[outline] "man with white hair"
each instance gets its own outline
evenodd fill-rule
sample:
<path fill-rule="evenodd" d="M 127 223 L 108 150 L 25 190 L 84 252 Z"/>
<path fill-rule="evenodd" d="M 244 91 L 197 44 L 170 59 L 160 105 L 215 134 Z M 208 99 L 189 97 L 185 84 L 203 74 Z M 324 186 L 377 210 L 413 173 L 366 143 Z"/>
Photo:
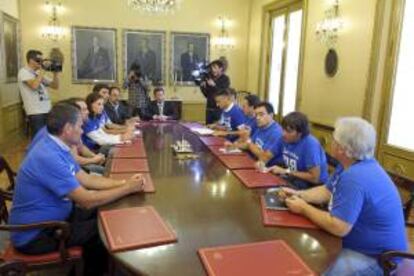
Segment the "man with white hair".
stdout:
<path fill-rule="evenodd" d="M 374 157 L 376 134 L 372 125 L 363 119 L 354 117 L 346 117 L 340 119 L 336 122 L 332 145 L 332 154 L 340 163 L 326 184 L 308 190 L 296 191 L 286 188 L 280 193 L 291 211 L 305 216 L 322 228 L 332 234 L 343 238 L 343 249 L 334 264 L 326 271 L 324 275 L 382 275 L 382 271 L 377 261 L 377 257 L 385 251 L 394 250 L 404 251 L 408 249 L 401 202 L 397 189 L 390 178 Z M 328 211 L 324 211 L 312 206 L 311 204 L 323 204 L 328 203 Z"/>

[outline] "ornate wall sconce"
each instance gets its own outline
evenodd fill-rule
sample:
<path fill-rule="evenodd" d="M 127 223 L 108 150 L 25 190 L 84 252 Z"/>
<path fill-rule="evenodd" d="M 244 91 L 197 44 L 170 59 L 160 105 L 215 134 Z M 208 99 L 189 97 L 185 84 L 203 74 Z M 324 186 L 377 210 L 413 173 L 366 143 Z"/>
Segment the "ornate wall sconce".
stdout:
<path fill-rule="evenodd" d="M 58 18 L 58 13 L 62 11 L 63 7 L 60 1 L 56 2 L 50 1 L 46 1 L 45 5 L 47 10 L 50 14 L 50 18 L 48 22 L 48 25 L 43 28 L 42 35 L 43 38 L 56 42 L 63 39 L 65 36 L 65 30 L 64 28 L 60 26 L 60 22 Z"/>
<path fill-rule="evenodd" d="M 234 39 L 229 36 L 228 27 L 228 19 L 222 16 L 221 15 L 218 19 L 220 26 L 220 34 L 213 41 L 215 48 L 223 52 L 234 48 L 235 43 Z"/>
<path fill-rule="evenodd" d="M 343 22 L 340 17 L 339 0 L 330 0 L 328 8 L 325 11 L 325 18 L 317 23 L 315 32 L 316 36 L 322 43 L 326 44 L 328 48 L 334 47 L 336 43 L 338 38 L 338 34 L 340 30 L 343 26 Z"/>

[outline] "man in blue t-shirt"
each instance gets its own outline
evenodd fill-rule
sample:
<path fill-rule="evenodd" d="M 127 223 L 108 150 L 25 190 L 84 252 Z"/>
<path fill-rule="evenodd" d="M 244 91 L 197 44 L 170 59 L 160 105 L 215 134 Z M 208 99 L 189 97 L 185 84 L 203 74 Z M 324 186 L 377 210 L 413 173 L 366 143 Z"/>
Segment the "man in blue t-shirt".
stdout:
<path fill-rule="evenodd" d="M 219 136 L 223 136 L 232 141 L 236 140 L 237 136 L 243 128 L 246 121 L 246 118 L 242 110 L 238 105 L 233 102 L 232 97 L 232 89 L 228 88 L 220 91 L 216 94 L 215 99 L 217 105 L 222 111 L 221 118 L 218 124 L 209 126 L 216 131 L 212 135 Z"/>
<path fill-rule="evenodd" d="M 280 125 L 273 120 L 274 112 L 273 106 L 269 103 L 263 102 L 256 105 L 254 111 L 256 115 L 257 126 L 256 130 L 250 138 L 246 139 L 241 138 L 232 145 L 242 149 L 247 150 L 253 155 L 260 161 L 267 165 L 273 165 L 269 162 L 273 159 L 274 155 L 273 153 L 278 144 L 282 137 L 282 129 Z"/>
<path fill-rule="evenodd" d="M 73 106 L 65 103 L 55 105 L 49 114 L 47 121 L 47 132 L 29 152 L 23 162 L 17 175 L 12 207 L 9 219 L 9 224 L 21 225 L 51 221 L 67 221 L 70 225 L 70 235 L 66 246 L 84 246 L 84 254 L 86 275 L 100 275 L 105 267 L 105 250 L 99 240 L 97 225 L 96 212 L 87 210 L 105 204 L 131 193 L 141 191 L 144 183 L 141 175 L 135 175 L 129 179 L 121 180 L 115 180 L 88 174 L 81 170 L 79 166 L 70 153 L 70 147 L 79 143 L 82 132 L 82 120 L 79 110 Z M 54 238 L 55 234 L 53 229 L 38 229 L 11 233 L 11 242 L 17 250 L 26 254 L 43 254 L 58 250 L 58 241 Z"/>
<path fill-rule="evenodd" d="M 260 99 L 258 96 L 254 95 L 246 95 L 243 100 L 241 107 L 244 113 L 246 118 L 244 126 L 242 129 L 242 133 L 240 133 L 239 137 L 248 137 L 252 136 L 257 128 L 257 123 L 255 113 L 255 106 L 260 103 Z"/>
<path fill-rule="evenodd" d="M 282 166 L 275 166 L 270 169 L 273 173 L 287 176 L 293 185 L 300 189 L 324 183 L 328 180 L 328 167 L 326 158 L 326 154 L 319 142 L 314 136 L 310 134 L 308 118 L 303 113 L 297 112 L 291 112 L 283 118 L 282 122 L 283 134 L 283 139 L 281 139 L 277 147 L 275 147 L 273 153 L 276 159 L 274 162 Z"/>
<path fill-rule="evenodd" d="M 376 135 L 373 126 L 363 119 L 354 117 L 340 118 L 336 123 L 331 150 L 333 157 L 337 159 L 340 164 L 325 185 L 302 191 L 296 191 L 285 188 L 281 194 L 290 210 L 295 213 L 304 215 L 323 229 L 335 235 L 343 238 L 343 248 L 334 264 L 323 275 L 382 275 L 382 270 L 379 265 L 377 259 L 383 252 L 391 250 L 407 251 L 408 247 L 402 210 L 401 200 L 395 185 L 387 174 L 374 158 Z M 329 204 L 328 211 L 323 211 L 308 204 Z"/>

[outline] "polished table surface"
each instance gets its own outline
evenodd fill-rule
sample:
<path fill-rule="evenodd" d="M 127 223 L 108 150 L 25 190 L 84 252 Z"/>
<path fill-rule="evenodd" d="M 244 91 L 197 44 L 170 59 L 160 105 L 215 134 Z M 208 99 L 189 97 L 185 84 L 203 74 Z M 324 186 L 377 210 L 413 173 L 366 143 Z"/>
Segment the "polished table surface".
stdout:
<path fill-rule="evenodd" d="M 325 270 L 338 254 L 341 248 L 341 240 L 321 230 L 310 230 L 275 227 L 265 227 L 262 222 L 259 197 L 265 191 L 247 189 L 233 174 L 218 161 L 201 142 L 197 136 L 178 124 L 164 124 L 157 123 L 148 125 L 143 128 L 144 139 L 150 169 L 156 190 L 154 194 L 134 194 L 107 205 L 102 209 L 110 209 L 148 205 L 153 205 L 165 221 L 170 224 L 177 234 L 178 243 L 145 249 L 128 251 L 114 254 L 115 261 L 136 274 L 151 275 L 205 275 L 205 271 L 197 253 L 198 248 L 253 242 L 275 239 L 283 239 L 297 252 L 313 271 L 319 274 Z M 199 159 L 182 161 L 175 159 L 170 145 L 183 136 L 188 140 L 199 155 Z M 103 231 L 100 231 L 101 239 L 105 239 Z"/>

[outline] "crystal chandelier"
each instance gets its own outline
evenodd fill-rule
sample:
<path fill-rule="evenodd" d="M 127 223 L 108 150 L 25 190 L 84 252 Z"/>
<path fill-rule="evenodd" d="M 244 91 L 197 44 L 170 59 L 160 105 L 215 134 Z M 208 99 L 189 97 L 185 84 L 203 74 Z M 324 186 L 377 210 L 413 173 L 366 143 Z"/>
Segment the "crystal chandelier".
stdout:
<path fill-rule="evenodd" d="M 170 13 L 176 10 L 178 6 L 180 0 L 128 0 L 128 5 L 134 9 L 142 11 L 147 13 L 154 14 L 163 14 Z"/>

